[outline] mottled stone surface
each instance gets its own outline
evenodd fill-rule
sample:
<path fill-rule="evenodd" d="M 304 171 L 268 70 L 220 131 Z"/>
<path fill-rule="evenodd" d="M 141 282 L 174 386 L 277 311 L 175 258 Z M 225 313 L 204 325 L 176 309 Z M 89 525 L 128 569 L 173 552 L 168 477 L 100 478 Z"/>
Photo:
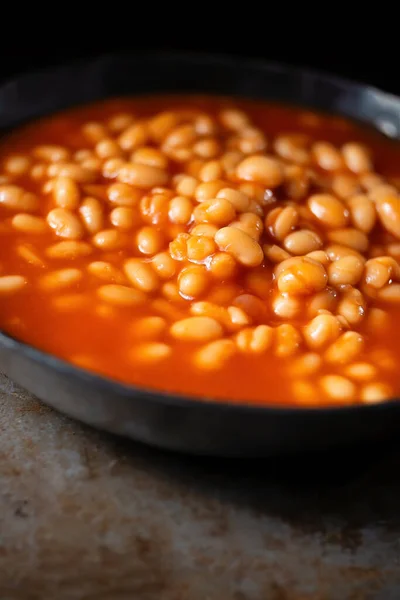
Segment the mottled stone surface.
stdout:
<path fill-rule="evenodd" d="M 0 375 L 0 600 L 55 600 L 393 600 L 400 599 L 400 449 L 393 442 L 384 448 L 372 447 L 327 455 L 256 461 L 198 459 L 160 452 L 88 429 L 46 407 Z"/>

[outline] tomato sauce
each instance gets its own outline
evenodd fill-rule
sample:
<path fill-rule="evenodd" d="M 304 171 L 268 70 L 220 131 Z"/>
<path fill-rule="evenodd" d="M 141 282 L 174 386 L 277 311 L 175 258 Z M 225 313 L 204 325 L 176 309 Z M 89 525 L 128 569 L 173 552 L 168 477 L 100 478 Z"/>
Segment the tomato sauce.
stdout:
<path fill-rule="evenodd" d="M 17 213 L 0 203 L 0 275 L 22 275 L 27 282 L 22 291 L 14 294 L 0 294 L 0 326 L 3 331 L 35 347 L 109 378 L 147 388 L 233 402 L 266 405 L 309 405 L 340 404 L 341 400 L 327 397 L 317 382 L 324 375 L 342 373 L 342 367 L 323 364 L 317 375 L 299 379 L 309 382 L 308 393 L 301 400 L 294 395 L 291 364 L 308 350 L 302 340 L 297 353 L 277 357 L 272 350 L 261 354 L 236 351 L 220 369 L 200 369 L 193 363 L 193 356 L 200 346 L 196 341 L 176 339 L 169 334 L 169 319 L 154 308 L 154 299 L 163 297 L 160 289 L 148 294 L 148 300 L 136 306 L 123 306 L 105 302 L 96 294 L 99 286 L 105 284 L 89 274 L 87 266 L 94 261 L 105 261 L 120 270 L 127 259 L 142 256 L 135 243 L 137 229 L 150 224 L 139 215 L 138 225 L 123 233 L 125 242 L 121 247 L 107 250 L 93 246 L 90 255 L 69 259 L 48 257 L 47 248 L 62 240 L 49 226 L 41 236 L 13 229 L 12 218 Z M 253 126 L 267 137 L 269 154 L 273 138 L 283 133 L 302 133 L 314 140 L 324 140 L 338 147 L 350 141 L 365 144 L 371 149 L 375 172 L 395 186 L 400 179 L 400 151 L 398 145 L 372 130 L 338 117 L 268 103 L 208 97 L 156 97 L 112 100 L 89 106 L 75 108 L 32 123 L 2 138 L 0 145 L 0 185 L 17 185 L 40 198 L 40 207 L 34 214 L 45 217 L 55 207 L 53 195 L 43 188 L 50 179 L 47 166 L 43 177 L 33 178 L 32 167 L 46 163 L 35 157 L 34 149 L 42 144 L 66 147 L 71 155 L 83 149 L 94 149 L 83 132 L 84 125 L 89 122 L 107 124 L 112 117 L 122 113 L 143 121 L 162 111 L 198 111 L 216 121 L 222 109 L 233 107 L 248 114 Z M 371 328 L 365 319 L 351 328 L 365 336 L 365 346 L 357 361 L 372 363 L 378 356 L 376 380 L 381 381 L 381 372 L 395 397 L 400 390 L 396 369 L 400 346 L 400 303 L 367 299 L 367 305 L 383 309 L 390 322 L 386 328 Z M 192 302 L 219 298 L 222 307 L 233 303 L 228 287 L 236 286 L 236 296 L 250 292 L 246 269 L 240 264 L 233 279 L 212 282 L 199 298 L 166 299 L 170 306 L 182 318 L 189 315 Z M 172 350 L 164 360 L 140 361 L 140 346 L 145 340 L 138 331 L 138 320 L 150 316 L 166 318 L 168 327 L 158 335 L 157 343 L 164 344 Z M 272 312 L 269 304 L 274 288 L 274 265 L 266 259 L 257 269 L 264 286 L 258 295 L 268 308 L 263 322 L 272 327 L 287 322 Z M 38 282 L 48 272 L 66 268 L 78 269 L 83 275 L 78 281 L 65 288 L 46 290 Z M 369 235 L 370 246 L 364 257 L 371 258 L 373 246 L 395 244 L 397 239 L 376 227 Z M 161 250 L 166 252 L 174 235 L 190 230 L 190 226 L 173 226 L 169 223 L 155 226 L 164 236 Z M 96 195 L 87 186 L 94 185 L 106 187 L 114 182 L 98 171 L 90 183 L 78 182 L 81 198 Z M 11 175 L 4 166 L 11 155 L 29 157 L 29 170 Z M 175 174 L 188 172 L 187 164 L 197 158 L 192 156 L 185 162 L 169 159 L 167 188 L 173 188 L 171 179 Z M 310 319 L 307 313 L 309 298 L 302 298 L 304 310 L 289 320 L 300 332 Z M 108 215 L 111 208 L 100 191 L 98 198 L 105 206 L 105 229 L 112 228 Z M 82 240 L 91 243 L 91 235 L 86 232 Z M 357 392 L 355 397 L 342 403 L 358 403 Z M 116 140 L 121 133 L 110 132 L 109 137 Z M 225 334 L 231 340 L 237 332 L 231 330 Z M 380 358 L 393 366 L 380 367 Z M 37 259 L 27 259 L 27 248 Z M 262 242 L 272 243 L 264 232 Z M 157 146 L 150 139 L 145 146 Z M 123 160 L 130 160 L 128 151 Z M 277 192 L 277 207 L 281 198 Z M 227 288 L 226 300 L 222 292 Z"/>

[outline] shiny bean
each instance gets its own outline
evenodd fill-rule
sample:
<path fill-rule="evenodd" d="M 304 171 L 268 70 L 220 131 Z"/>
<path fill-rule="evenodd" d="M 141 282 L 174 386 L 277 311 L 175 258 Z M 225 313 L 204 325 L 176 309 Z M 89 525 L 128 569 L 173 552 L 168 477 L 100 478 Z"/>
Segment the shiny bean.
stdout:
<path fill-rule="evenodd" d="M 164 140 L 163 147 L 164 151 L 168 148 L 186 148 L 191 145 L 195 142 L 197 138 L 197 134 L 195 129 L 192 124 L 183 124 L 173 129 L 167 136 Z"/>
<path fill-rule="evenodd" d="M 329 283 L 334 286 L 349 285 L 356 285 L 361 278 L 365 262 L 354 256 L 346 256 L 330 264 L 328 268 L 328 273 Z"/>
<path fill-rule="evenodd" d="M 386 230 L 398 239 L 400 239 L 400 198 L 396 195 L 384 194 L 376 199 L 376 208 L 380 222 Z M 0 202 L 1 200 L 1 194 L 0 196 Z"/>
<path fill-rule="evenodd" d="M 66 240 L 50 246 L 46 249 L 46 256 L 52 259 L 74 259 L 90 255 L 93 251 L 92 246 L 86 242 L 73 240 Z"/>
<path fill-rule="evenodd" d="M 230 188 L 223 188 L 217 192 L 217 198 L 222 198 L 229 201 L 233 206 L 236 211 L 240 213 L 245 213 L 249 208 L 251 204 L 250 198 L 244 193 L 234 189 Z"/>
<path fill-rule="evenodd" d="M 55 163 L 60 162 L 65 162 L 69 160 L 70 154 L 69 150 L 63 146 L 51 145 L 41 145 L 34 148 L 33 153 L 34 157 L 47 162 Z"/>
<path fill-rule="evenodd" d="M 350 228 L 343 229 L 338 229 L 330 231 L 327 234 L 328 239 L 332 242 L 340 245 L 347 246 L 359 252 L 364 252 L 368 249 L 369 243 L 367 235 L 362 231 L 356 229 Z"/>
<path fill-rule="evenodd" d="M 286 250 L 290 253 L 296 255 L 303 255 L 316 250 L 322 247 L 322 241 L 319 235 L 313 231 L 305 229 L 301 229 L 290 234 L 284 239 L 283 244 Z"/>
<path fill-rule="evenodd" d="M 118 143 L 121 149 L 125 151 L 132 151 L 137 148 L 146 144 L 149 138 L 149 133 L 145 124 L 143 123 L 135 123 L 122 132 L 118 139 Z"/>
<path fill-rule="evenodd" d="M 338 300 L 338 293 L 333 289 L 329 287 L 313 295 L 308 305 L 308 309 L 307 311 L 310 317 L 313 317 L 321 313 L 321 311 L 325 311 L 334 312 L 336 308 Z"/>
<path fill-rule="evenodd" d="M 208 371 L 221 369 L 236 352 L 236 346 L 232 340 L 225 339 L 223 340 L 216 340 L 211 342 L 196 352 L 194 361 L 197 367 Z"/>
<path fill-rule="evenodd" d="M 47 172 L 50 177 L 65 177 L 73 180 L 79 183 L 89 183 L 94 181 L 96 177 L 96 173 L 93 170 L 85 168 L 81 165 L 72 163 L 56 163 L 49 166 Z"/>
<path fill-rule="evenodd" d="M 274 143 L 274 150 L 283 159 L 296 163 L 300 165 L 304 165 L 309 163 L 310 157 L 307 147 L 308 140 L 307 136 L 300 134 L 292 134 L 290 135 L 281 135 L 277 137 Z"/>
<path fill-rule="evenodd" d="M 192 266 L 184 268 L 179 274 L 178 281 L 179 290 L 182 295 L 187 298 L 197 298 L 204 294 L 209 285 L 209 282 L 206 271 L 203 266 Z"/>
<path fill-rule="evenodd" d="M 132 328 L 132 334 L 135 338 L 144 339 L 150 339 L 154 340 L 158 338 L 166 331 L 167 327 L 167 323 L 165 319 L 159 316 L 151 316 L 147 317 L 144 317 L 139 320 L 134 322 Z"/>
<path fill-rule="evenodd" d="M 207 237 L 214 238 L 214 237 L 218 230 L 218 228 L 214 225 L 207 223 L 200 223 L 202 224 L 195 225 L 190 231 L 193 236 L 203 237 L 203 236 Z"/>
<path fill-rule="evenodd" d="M 308 346 L 312 351 L 324 347 L 333 342 L 339 337 L 342 328 L 338 319 L 334 316 L 330 314 L 320 314 L 310 321 L 310 323 L 305 327 L 303 332 L 304 338 Z"/>
<path fill-rule="evenodd" d="M 350 401 L 355 399 L 356 391 L 356 386 L 348 379 L 344 377 L 337 375 L 328 375 L 321 378 L 320 383 L 325 393 L 328 395 L 330 399 L 337 401 Z"/>
<path fill-rule="evenodd" d="M 298 330 L 291 324 L 281 324 L 275 330 L 275 352 L 278 357 L 285 358 L 296 354 L 300 348 L 301 344 L 301 336 Z"/>
<path fill-rule="evenodd" d="M 103 281 L 120 284 L 125 283 L 125 278 L 119 269 L 110 263 L 103 261 L 94 261 L 89 264 L 87 268 L 89 273 L 95 277 Z"/>
<path fill-rule="evenodd" d="M 72 239 L 80 239 L 84 233 L 82 225 L 77 216 L 72 212 L 63 208 L 57 208 L 50 211 L 47 216 L 47 223 L 54 231 L 57 236 Z"/>
<path fill-rule="evenodd" d="M 203 139 L 196 142 L 193 146 L 193 150 L 196 155 L 207 160 L 212 159 L 216 157 L 220 154 L 221 148 L 219 143 L 216 139 L 210 138 L 208 139 Z M 218 176 L 212 178 L 214 179 L 218 178 Z"/>
<path fill-rule="evenodd" d="M 96 143 L 105 138 L 108 137 L 108 131 L 105 125 L 97 122 L 88 122 L 83 126 L 82 131 L 85 137 L 92 143 Z"/>
<path fill-rule="evenodd" d="M 219 180 L 202 183 L 196 186 L 194 193 L 195 199 L 199 202 L 201 202 L 215 198 L 220 190 L 226 188 L 226 182 Z M 180 194 L 183 193 L 178 190 Z"/>
<path fill-rule="evenodd" d="M 219 118 L 223 126 L 228 129 L 235 131 L 239 131 L 243 129 L 249 125 L 249 117 L 243 111 L 236 109 L 225 109 L 219 114 Z"/>
<path fill-rule="evenodd" d="M 156 290 L 159 284 L 158 278 L 150 263 L 146 263 L 138 259 L 128 259 L 124 264 L 124 271 L 130 282 L 137 288 L 145 292 L 152 292 Z"/>
<path fill-rule="evenodd" d="M 110 185 L 107 191 L 107 197 L 110 203 L 119 206 L 130 206 L 128 207 L 136 206 L 142 198 L 142 192 L 126 183 L 114 183 Z"/>
<path fill-rule="evenodd" d="M 233 206 L 229 201 L 222 198 L 216 198 L 211 200 L 205 201 L 200 204 L 194 209 L 193 214 L 196 223 L 209 222 L 218 226 L 228 225 L 235 217 L 235 210 Z"/>
<path fill-rule="evenodd" d="M 140 220 L 136 211 L 129 207 L 120 206 L 113 209 L 110 214 L 110 222 L 118 229 L 124 231 L 128 231 L 132 229 L 139 224 Z"/>
<path fill-rule="evenodd" d="M 364 362 L 358 362 L 347 366 L 344 371 L 345 375 L 354 380 L 364 382 L 373 379 L 376 375 L 376 368 L 374 365 Z"/>
<path fill-rule="evenodd" d="M 189 261 L 194 262 L 203 262 L 209 259 L 217 250 L 216 245 L 213 239 L 203 236 L 199 237 L 195 236 L 191 236 L 187 242 L 187 257 Z"/>
<path fill-rule="evenodd" d="M 368 404 L 373 404 L 382 402 L 393 396 L 393 392 L 391 388 L 388 384 L 382 383 L 373 383 L 366 385 L 362 388 L 360 396 L 363 403 Z"/>
<path fill-rule="evenodd" d="M 315 161 L 319 167 L 327 171 L 335 171 L 340 169 L 344 167 L 344 162 L 342 157 L 339 151 L 330 143 L 321 141 L 316 143 L 312 147 L 312 154 Z"/>
<path fill-rule="evenodd" d="M 238 348 L 241 352 L 259 354 L 263 353 L 270 349 L 274 338 L 274 332 L 273 328 L 266 325 L 260 325 L 256 327 L 242 329 L 236 336 L 236 343 Z"/>
<path fill-rule="evenodd" d="M 206 162 L 199 170 L 198 175 L 202 182 L 207 182 L 219 179 L 223 176 L 223 169 L 219 161 L 215 160 Z"/>
<path fill-rule="evenodd" d="M 146 299 L 146 295 L 142 291 L 125 286 L 116 284 L 108 284 L 100 287 L 97 291 L 98 295 L 102 301 L 118 306 L 124 307 L 137 306 L 145 303 Z"/>
<path fill-rule="evenodd" d="M 112 179 L 117 177 L 121 169 L 126 164 L 124 160 L 120 158 L 112 158 L 105 161 L 103 165 L 102 173 L 103 177 L 108 179 Z"/>
<path fill-rule="evenodd" d="M 326 352 L 325 357 L 328 362 L 340 364 L 345 364 L 350 362 L 362 352 L 364 345 L 364 340 L 361 334 L 354 331 L 347 331 L 340 336 L 328 349 Z"/>
<path fill-rule="evenodd" d="M 298 295 L 308 295 L 323 290 L 325 287 L 328 279 L 326 271 L 323 265 L 306 257 L 298 257 L 285 260 L 279 265 L 279 269 L 276 273 L 278 289 L 283 293 Z"/>
<path fill-rule="evenodd" d="M 167 358 L 172 354 L 172 348 L 166 344 L 162 343 L 153 342 L 151 343 L 143 344 L 133 350 L 132 354 L 135 361 L 139 360 L 139 362 L 150 363 L 158 362 Z"/>
<path fill-rule="evenodd" d="M 149 255 L 153 255 L 157 253 L 162 249 L 164 240 L 162 234 L 157 230 L 151 227 L 143 227 L 137 232 L 136 239 L 137 247 L 142 254 Z"/>
<path fill-rule="evenodd" d="M 300 313 L 302 309 L 302 305 L 296 297 L 291 296 L 287 294 L 279 294 L 272 300 L 272 309 L 275 315 L 280 318 L 285 319 L 291 319 L 296 317 Z"/>
<path fill-rule="evenodd" d="M 226 227 L 219 230 L 215 236 L 215 240 L 220 250 L 225 251 L 232 255 L 237 261 L 246 266 L 256 266 L 262 263 L 263 257 L 263 252 L 261 247 L 254 239 L 244 232 L 233 227 Z"/>
<path fill-rule="evenodd" d="M 339 198 L 346 199 L 350 197 L 358 194 L 362 191 L 358 179 L 354 175 L 346 174 L 338 174 L 333 177 L 331 184 L 332 190 Z"/>
<path fill-rule="evenodd" d="M 356 143 L 346 143 L 342 148 L 342 154 L 347 167 L 350 170 L 357 174 L 368 172 L 372 170 L 372 163 L 368 152 L 366 148 L 360 144 Z"/>
<path fill-rule="evenodd" d="M 30 265 L 36 267 L 40 268 L 44 268 L 45 264 L 34 248 L 31 244 L 19 244 L 16 249 L 17 256 L 21 258 Z"/>
<path fill-rule="evenodd" d="M 58 207 L 70 210 L 74 210 L 78 207 L 80 198 L 80 193 L 79 188 L 77 184 L 73 179 L 66 177 L 59 177 L 55 179 L 53 186 L 53 193 L 55 202 Z"/>
<path fill-rule="evenodd" d="M 393 276 L 396 280 L 400 280 L 400 268 L 396 260 L 390 257 L 378 257 L 368 260 L 365 264 L 364 278 L 367 285 L 377 289 L 383 288 Z"/>
<path fill-rule="evenodd" d="M 31 234 L 42 234 L 46 232 L 47 228 L 46 222 L 43 218 L 32 215 L 28 213 L 19 213 L 14 216 L 12 220 L 12 224 L 13 228 L 24 233 Z"/>
<path fill-rule="evenodd" d="M 292 206 L 286 206 L 288 207 L 274 209 L 267 215 L 266 222 L 266 226 L 278 241 L 283 241 L 295 227 L 298 224 L 299 216 L 297 209 Z"/>
<path fill-rule="evenodd" d="M 173 241 L 170 242 L 169 247 L 169 251 L 170 255 L 174 260 L 179 261 L 184 261 L 187 257 L 187 243 L 190 238 L 190 235 L 186 233 L 179 233 Z"/>
<path fill-rule="evenodd" d="M 171 326 L 170 331 L 172 337 L 187 341 L 210 341 L 222 337 L 223 333 L 223 329 L 220 323 L 213 318 L 202 316 L 194 316 L 176 322 Z"/>
<path fill-rule="evenodd" d="M 0 275 L 0 296 L 11 295 L 23 289 L 27 283 L 26 279 L 22 276 L 18 275 Z"/>
<path fill-rule="evenodd" d="M 323 362 L 321 356 L 318 354 L 313 352 L 309 352 L 298 358 L 293 361 L 290 367 L 290 372 L 292 376 L 297 377 L 308 377 L 312 376 L 320 370 Z"/>
<path fill-rule="evenodd" d="M 233 278 L 236 273 L 237 269 L 237 264 L 233 256 L 232 256 L 226 252 L 216 252 L 211 258 L 208 267 L 210 274 L 215 278 L 219 280 L 227 280 Z"/>
<path fill-rule="evenodd" d="M 22 155 L 14 155 L 5 160 L 4 164 L 4 168 L 7 173 L 11 175 L 21 175 L 25 174 L 29 171 L 31 164 L 31 160 L 29 157 Z"/>
<path fill-rule="evenodd" d="M 152 187 L 165 185 L 168 180 L 168 175 L 166 171 L 157 167 L 152 166 L 140 163 L 127 163 L 120 168 L 117 178 L 120 182 L 147 189 Z"/>
<path fill-rule="evenodd" d="M 176 263 L 170 255 L 166 252 L 161 252 L 153 256 L 152 261 L 152 265 L 154 269 L 158 276 L 162 279 L 168 279 L 172 278 L 175 274 L 176 270 Z"/>
<path fill-rule="evenodd" d="M 87 197 L 82 202 L 79 208 L 79 212 L 85 228 L 90 234 L 94 234 L 99 232 L 102 228 L 104 223 L 103 208 L 101 202 L 95 198 Z"/>
<path fill-rule="evenodd" d="M 373 228 L 375 224 L 377 216 L 375 205 L 366 195 L 359 194 L 359 195 L 354 196 L 347 199 L 347 204 L 350 210 L 351 218 L 354 226 L 365 233 L 369 233 Z"/>
<path fill-rule="evenodd" d="M 267 259 L 274 263 L 279 263 L 285 260 L 291 256 L 287 251 L 276 245 L 265 244 L 263 247 L 264 254 Z"/>
<path fill-rule="evenodd" d="M 172 129 L 178 125 L 180 119 L 177 113 L 165 111 L 158 114 L 149 121 L 148 126 L 149 131 L 151 136 L 156 142 L 160 143 L 167 135 Z"/>
<path fill-rule="evenodd" d="M 232 331 L 234 331 L 251 324 L 251 319 L 240 307 L 234 306 L 228 306 L 227 311 L 229 322 L 227 326 Z"/>
<path fill-rule="evenodd" d="M 319 262 L 325 266 L 329 266 L 330 260 L 326 252 L 325 252 L 321 250 L 316 250 L 318 251 L 313 251 L 309 253 L 307 253 L 306 257 L 310 258 L 315 261 Z"/>
<path fill-rule="evenodd" d="M 259 242 L 259 240 L 264 228 L 263 223 L 260 217 L 255 214 L 250 212 L 246 212 L 239 215 L 238 219 L 229 224 L 233 227 L 242 231 L 246 233 L 255 240 Z"/>
<path fill-rule="evenodd" d="M 396 283 L 391 284 L 386 286 L 379 290 L 378 295 L 379 299 L 384 302 L 393 303 L 400 303 L 400 284 Z"/>
<path fill-rule="evenodd" d="M 132 123 L 134 119 L 133 115 L 126 113 L 118 113 L 110 118 L 107 125 L 109 130 L 114 133 L 118 133 L 128 128 Z"/>
<path fill-rule="evenodd" d="M 55 290 L 64 289 L 75 285 L 81 281 L 83 274 L 81 270 L 74 268 L 68 268 L 50 272 L 47 274 L 42 276 L 39 282 L 40 287 L 46 290 L 52 291 Z"/>
<path fill-rule="evenodd" d="M 163 153 L 159 150 L 155 148 L 149 147 L 141 147 L 133 152 L 131 156 L 131 161 L 135 163 L 143 164 L 155 167 L 162 169 L 167 169 L 168 165 L 168 160 Z"/>
<path fill-rule="evenodd" d="M 116 141 L 110 138 L 104 138 L 97 143 L 95 147 L 95 151 L 98 157 L 101 159 L 119 158 L 123 157 L 123 153 L 120 147 Z"/>
<path fill-rule="evenodd" d="M 10 210 L 21 212 L 36 212 L 39 207 L 39 203 L 38 199 L 34 194 L 27 192 L 22 188 L 14 185 L 0 185 L 0 206 Z"/>
<path fill-rule="evenodd" d="M 169 211 L 168 213 L 170 221 L 177 224 L 187 224 L 191 219 L 193 207 L 190 199 L 184 196 L 176 196 L 170 201 L 169 206 Z"/>
<path fill-rule="evenodd" d="M 236 174 L 238 178 L 247 181 L 252 181 L 263 184 L 267 187 L 272 188 L 278 187 L 283 181 L 284 177 L 283 170 L 279 162 L 274 158 L 263 156 L 250 156 L 242 161 L 236 168 Z"/>
<path fill-rule="evenodd" d="M 331 261 L 335 261 L 349 256 L 355 256 L 361 261 L 365 260 L 362 254 L 351 248 L 343 245 L 337 244 L 330 244 L 325 247 L 325 251 Z"/>
<path fill-rule="evenodd" d="M 308 200 L 308 206 L 311 212 L 322 225 L 329 228 L 342 228 L 347 225 L 349 217 L 349 211 L 341 201 L 331 194 L 313 194 Z"/>
<path fill-rule="evenodd" d="M 94 235 L 92 239 L 92 243 L 99 249 L 106 251 L 118 250 L 119 249 L 126 245 L 127 240 L 125 236 L 120 232 L 114 229 L 108 229 L 106 230 L 102 230 L 98 232 Z"/>
<path fill-rule="evenodd" d="M 198 301 L 192 303 L 190 310 L 191 314 L 197 316 L 205 316 L 210 317 L 221 323 L 224 327 L 228 327 L 230 323 L 230 316 L 226 308 L 217 304 L 207 301 Z"/>
<path fill-rule="evenodd" d="M 175 186 L 176 192 L 180 195 L 188 197 L 194 197 L 196 189 L 199 183 L 197 179 L 194 177 L 186 175 L 178 175 L 173 181 Z"/>

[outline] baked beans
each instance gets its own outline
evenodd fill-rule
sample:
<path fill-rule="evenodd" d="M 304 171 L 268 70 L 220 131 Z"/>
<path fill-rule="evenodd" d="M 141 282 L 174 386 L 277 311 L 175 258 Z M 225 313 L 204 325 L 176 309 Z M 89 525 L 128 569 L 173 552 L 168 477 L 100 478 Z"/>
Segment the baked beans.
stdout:
<path fill-rule="evenodd" d="M 118 100 L 74 110 L 19 130 L 0 145 L 0 325 L 10 334 L 83 367 L 129 383 L 207 397 L 264 404 L 333 405 L 380 402 L 400 393 L 396 366 L 400 345 L 400 195 L 394 182 L 399 178 L 400 151 L 379 136 L 351 124 L 338 129 L 333 118 L 276 106 L 214 98 L 161 98 Z"/>

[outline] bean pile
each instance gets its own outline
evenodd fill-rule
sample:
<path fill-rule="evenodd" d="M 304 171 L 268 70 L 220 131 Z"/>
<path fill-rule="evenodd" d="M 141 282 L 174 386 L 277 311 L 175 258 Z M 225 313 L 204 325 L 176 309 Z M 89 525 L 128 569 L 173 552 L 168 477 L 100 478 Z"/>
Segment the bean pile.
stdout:
<path fill-rule="evenodd" d="M 113 104 L 92 108 L 93 120 L 87 119 L 88 109 L 63 115 L 33 125 L 3 141 L 0 153 L 0 325 L 7 331 L 76 364 L 130 382 L 211 397 L 306 405 L 374 403 L 390 397 L 400 390 L 395 387 L 396 353 L 388 341 L 400 303 L 400 200 L 396 179 L 375 171 L 373 147 L 352 139 L 353 125 L 344 123 L 340 134 L 347 141 L 334 144 L 319 133 L 329 118 L 299 111 L 291 113 L 292 133 L 283 127 L 272 134 L 248 111 L 222 100 L 207 100 L 212 108 L 205 111 L 200 100 L 169 104 L 164 98 L 164 110 L 151 110 L 152 104 L 135 112 L 127 102 L 124 112 L 113 109 Z M 264 105 L 264 113 L 277 110 Z"/>

